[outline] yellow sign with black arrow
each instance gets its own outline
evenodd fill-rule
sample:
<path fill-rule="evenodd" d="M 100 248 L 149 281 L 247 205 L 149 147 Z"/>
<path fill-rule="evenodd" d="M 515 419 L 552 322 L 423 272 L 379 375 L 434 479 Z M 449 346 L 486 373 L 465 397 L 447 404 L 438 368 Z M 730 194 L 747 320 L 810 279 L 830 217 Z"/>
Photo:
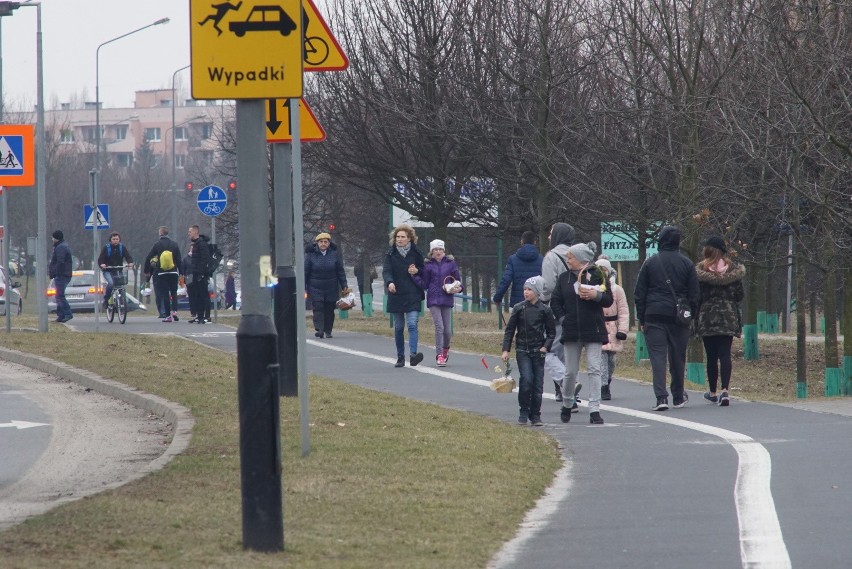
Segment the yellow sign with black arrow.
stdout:
<path fill-rule="evenodd" d="M 290 99 L 270 99 L 267 103 L 266 121 L 267 129 L 267 143 L 290 143 L 293 139 L 290 127 L 290 114 L 291 110 Z M 325 141 L 326 133 L 319 123 L 310 107 L 304 99 L 299 99 L 300 141 L 305 142 L 314 142 Z"/>
<path fill-rule="evenodd" d="M 303 63 L 302 50 L 303 24 L 301 0 L 246 0 L 219 2 L 208 0 L 190 0 L 192 97 L 196 99 L 264 99 L 272 97 L 301 97 L 303 89 Z"/>

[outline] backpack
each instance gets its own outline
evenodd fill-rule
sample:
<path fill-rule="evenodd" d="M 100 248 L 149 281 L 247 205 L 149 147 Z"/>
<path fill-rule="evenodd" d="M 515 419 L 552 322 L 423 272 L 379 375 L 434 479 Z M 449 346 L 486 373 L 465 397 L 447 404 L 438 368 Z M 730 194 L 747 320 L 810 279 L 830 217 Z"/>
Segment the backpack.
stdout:
<path fill-rule="evenodd" d="M 159 254 L 158 264 L 160 271 L 170 271 L 174 269 L 175 265 L 172 251 L 167 249 Z"/>
<path fill-rule="evenodd" d="M 106 245 L 107 259 L 111 256 L 112 252 L 112 248 L 111 243 L 110 243 Z M 123 258 L 123 247 L 121 243 L 119 243 L 118 248 L 119 255 Z"/>
<path fill-rule="evenodd" d="M 209 261 L 205 273 L 208 278 L 213 276 L 213 275 L 218 269 L 224 256 L 223 254 L 216 244 L 208 242 L 207 243 L 209 254 Z"/>

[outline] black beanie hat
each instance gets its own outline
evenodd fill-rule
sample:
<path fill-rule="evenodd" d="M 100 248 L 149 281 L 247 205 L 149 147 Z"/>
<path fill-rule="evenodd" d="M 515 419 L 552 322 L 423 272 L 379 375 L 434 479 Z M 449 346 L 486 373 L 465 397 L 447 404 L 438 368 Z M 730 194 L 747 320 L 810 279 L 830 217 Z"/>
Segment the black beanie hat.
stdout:
<path fill-rule="evenodd" d="M 52 237 L 57 240 L 61 242 L 64 238 L 64 234 L 61 230 L 57 230 L 53 232 Z"/>
<path fill-rule="evenodd" d="M 719 236 L 711 236 L 705 241 L 705 245 L 715 248 L 719 250 L 723 253 L 727 253 L 727 249 L 723 238 Z"/>

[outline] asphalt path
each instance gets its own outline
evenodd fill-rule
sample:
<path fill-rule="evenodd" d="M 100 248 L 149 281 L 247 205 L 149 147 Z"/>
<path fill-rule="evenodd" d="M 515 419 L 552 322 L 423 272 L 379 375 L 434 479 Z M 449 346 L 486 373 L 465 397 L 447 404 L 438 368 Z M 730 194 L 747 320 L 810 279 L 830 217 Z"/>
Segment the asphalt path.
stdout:
<path fill-rule="evenodd" d="M 19 480 L 35 463 L 48 446 L 52 431 L 51 420 L 47 413 L 26 388 L 26 383 L 30 378 L 26 375 L 20 373 L 16 366 L 0 366 L 0 490 Z"/>
<path fill-rule="evenodd" d="M 846 538 L 852 492 L 852 455 L 847 451 L 852 435 L 852 417 L 737 399 L 726 409 L 705 402 L 695 391 L 686 407 L 662 413 L 649 411 L 654 400 L 650 385 L 618 378 L 613 384 L 613 400 L 602 406 L 603 426 L 590 425 L 586 408 L 562 425 L 550 382 L 546 382 L 542 430 L 558 440 L 565 462 L 552 487 L 526 519 L 515 538 L 493 559 L 489 567 L 545 569 L 571 567 L 622 568 L 846 568 L 852 565 L 852 541 Z M 518 412 L 516 394 L 496 394 L 487 387 L 498 359 L 490 356 L 483 366 L 482 355 L 451 352 L 447 368 L 434 367 L 434 349 L 422 345 L 426 358 L 420 366 L 396 369 L 393 339 L 339 331 L 330 339 L 307 341 L 307 371 L 384 392 L 515 423 Z M 235 352 L 235 328 L 215 324 L 162 323 L 154 317 L 131 314 L 126 325 L 100 325 L 100 331 L 180 335 L 217 349 Z M 69 323 L 74 330 L 94 330 L 94 320 L 81 315 Z"/>

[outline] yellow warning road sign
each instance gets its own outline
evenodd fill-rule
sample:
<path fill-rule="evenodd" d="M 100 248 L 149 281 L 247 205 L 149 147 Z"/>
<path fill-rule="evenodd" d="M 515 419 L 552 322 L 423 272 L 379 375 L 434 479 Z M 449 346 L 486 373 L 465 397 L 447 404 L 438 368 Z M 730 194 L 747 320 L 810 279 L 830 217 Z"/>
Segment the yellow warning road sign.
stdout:
<path fill-rule="evenodd" d="M 312 0 L 303 0 L 303 22 L 305 27 L 304 56 L 304 71 L 327 71 L 344 70 L 348 68 L 349 61 L 323 18 L 317 9 Z"/>
<path fill-rule="evenodd" d="M 0 186 L 33 186 L 35 182 L 34 125 L 0 125 Z"/>
<path fill-rule="evenodd" d="M 300 97 L 303 89 L 302 44 L 303 19 L 301 0 L 246 0 L 219 2 L 212 0 L 190 0 L 192 97 L 196 99 L 263 99 L 273 97 Z"/>
<path fill-rule="evenodd" d="M 266 120 L 267 130 L 267 143 L 287 143 L 292 142 L 292 134 L 290 128 L 290 99 L 270 99 L 267 104 Z M 316 142 L 325 140 L 326 136 L 325 132 L 305 100 L 299 99 L 300 138 L 301 142 Z"/>

